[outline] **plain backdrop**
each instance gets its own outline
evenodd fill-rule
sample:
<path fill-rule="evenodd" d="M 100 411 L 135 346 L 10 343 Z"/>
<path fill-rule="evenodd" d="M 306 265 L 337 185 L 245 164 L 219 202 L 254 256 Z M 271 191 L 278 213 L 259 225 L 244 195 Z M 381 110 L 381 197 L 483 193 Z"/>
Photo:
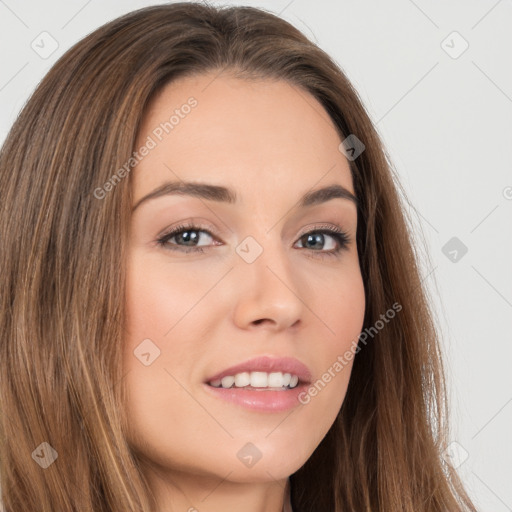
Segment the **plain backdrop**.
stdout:
<path fill-rule="evenodd" d="M 406 191 L 420 254 L 423 276 L 429 290 L 443 338 L 451 402 L 452 444 L 445 456 L 454 461 L 473 499 L 481 511 L 497 512 L 512 511 L 512 445 L 512 380 L 508 369 L 512 359 L 512 36 L 512 4 L 511 0 L 451 1 L 402 0 L 376 1 L 278 0 L 274 1 L 209 2 L 216 5 L 250 5 L 268 9 L 295 25 L 336 60 L 358 91 L 387 148 L 398 177 Z M 0 0 L 0 144 L 4 139 L 19 110 L 50 67 L 74 43 L 109 20 L 134 9 L 159 2 L 96 0 Z"/>

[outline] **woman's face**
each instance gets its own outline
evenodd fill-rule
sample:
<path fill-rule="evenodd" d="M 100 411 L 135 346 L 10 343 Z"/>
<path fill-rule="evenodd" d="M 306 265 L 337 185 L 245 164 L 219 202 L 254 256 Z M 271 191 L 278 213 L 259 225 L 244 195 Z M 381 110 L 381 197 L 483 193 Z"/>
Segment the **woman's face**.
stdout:
<path fill-rule="evenodd" d="M 333 423 L 345 396 L 352 365 L 351 360 L 339 372 L 332 369 L 362 331 L 365 298 L 356 245 L 357 213 L 355 202 L 338 193 L 301 204 L 304 195 L 335 184 L 354 194 L 348 161 L 339 149 L 340 139 L 327 113 L 312 96 L 283 81 L 247 81 L 211 74 L 179 80 L 165 87 L 149 106 L 137 143 L 139 163 L 133 170 L 133 209 L 127 280 L 128 333 L 123 353 L 126 377 L 130 442 L 140 455 L 164 473 L 226 478 L 234 482 L 261 482 L 288 477 L 305 463 Z M 250 366 L 228 372 L 241 387 L 249 382 L 250 388 L 218 389 L 207 382 L 225 370 L 263 355 L 274 361 L 274 366 Z M 140 202 L 147 195 L 169 182 L 220 187 L 159 194 Z M 308 394 L 306 380 L 313 384 L 320 380 L 315 397 Z M 294 384 L 294 373 L 299 377 L 298 388 L 282 390 L 283 383 Z M 164 236 L 180 225 L 186 225 L 176 235 Z M 332 230 L 346 232 L 347 243 Z M 228 377 L 222 381 L 228 387 L 234 379 Z"/>

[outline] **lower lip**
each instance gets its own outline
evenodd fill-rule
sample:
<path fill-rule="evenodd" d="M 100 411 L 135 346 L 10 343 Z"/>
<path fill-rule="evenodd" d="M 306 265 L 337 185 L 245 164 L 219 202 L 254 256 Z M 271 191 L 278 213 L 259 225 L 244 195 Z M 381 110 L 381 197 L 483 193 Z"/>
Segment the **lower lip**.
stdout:
<path fill-rule="evenodd" d="M 263 388 L 260 390 L 248 390 L 244 388 L 231 388 L 227 389 L 220 387 L 214 387 L 207 384 L 202 384 L 207 388 L 207 392 L 211 393 L 215 396 L 228 402 L 236 404 L 248 409 L 264 412 L 280 412 L 288 410 L 303 404 L 299 400 L 299 395 L 303 392 L 307 391 L 309 384 L 300 384 L 294 388 L 281 391 L 271 391 Z"/>

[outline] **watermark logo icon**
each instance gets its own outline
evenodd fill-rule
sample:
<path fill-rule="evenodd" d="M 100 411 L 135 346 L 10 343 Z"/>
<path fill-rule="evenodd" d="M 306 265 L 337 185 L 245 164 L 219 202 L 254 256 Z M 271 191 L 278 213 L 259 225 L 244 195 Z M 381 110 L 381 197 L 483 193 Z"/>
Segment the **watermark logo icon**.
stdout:
<path fill-rule="evenodd" d="M 31 48 L 43 59 L 47 59 L 58 49 L 59 45 L 57 41 L 52 35 L 45 31 L 42 31 L 31 43 Z"/>
<path fill-rule="evenodd" d="M 444 451 L 442 455 L 444 460 L 451 465 L 456 469 L 462 465 L 468 458 L 469 454 L 462 445 L 455 441 L 452 441 Z"/>
<path fill-rule="evenodd" d="M 248 236 L 237 246 L 235 250 L 240 257 L 249 264 L 252 263 L 262 254 L 263 250 L 262 246 L 251 236 Z"/>
<path fill-rule="evenodd" d="M 467 247 L 460 239 L 456 237 L 452 237 L 441 249 L 443 253 L 448 259 L 454 263 L 458 263 L 462 258 L 468 251 Z"/>
<path fill-rule="evenodd" d="M 339 151 L 343 153 L 348 160 L 353 161 L 365 151 L 365 146 L 361 140 L 354 134 L 350 134 L 347 138 L 344 139 L 342 143 L 338 147 Z"/>
<path fill-rule="evenodd" d="M 57 459 L 58 455 L 57 451 L 49 444 L 46 442 L 42 442 L 32 453 L 32 459 L 36 462 L 44 469 L 48 468 L 53 462 Z"/>
<path fill-rule="evenodd" d="M 457 31 L 452 31 L 441 43 L 441 48 L 453 59 L 457 59 L 469 48 L 469 44 L 465 38 Z"/>
<path fill-rule="evenodd" d="M 160 356 L 161 352 L 158 346 L 150 339 L 145 339 L 135 348 L 134 353 L 135 357 L 140 360 L 142 364 L 146 366 L 150 365 Z"/>
<path fill-rule="evenodd" d="M 237 456 L 240 461 L 249 468 L 251 468 L 262 458 L 262 454 L 260 450 L 252 443 L 248 442 L 237 452 Z"/>

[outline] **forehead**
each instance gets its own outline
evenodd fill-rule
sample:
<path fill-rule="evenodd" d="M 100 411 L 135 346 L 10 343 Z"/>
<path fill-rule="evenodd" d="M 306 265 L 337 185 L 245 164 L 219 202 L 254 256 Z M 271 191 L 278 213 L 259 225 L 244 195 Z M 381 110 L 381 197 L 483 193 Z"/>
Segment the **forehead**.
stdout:
<path fill-rule="evenodd" d="M 286 192 L 299 191 L 312 187 L 321 180 L 340 183 L 353 192 L 349 163 L 339 148 L 341 140 L 333 122 L 323 107 L 312 95 L 300 88 L 283 80 L 246 80 L 212 73 L 179 79 L 162 88 L 148 106 L 137 140 L 136 148 L 151 144 L 151 149 L 135 168 L 133 179 L 135 200 L 166 181 L 180 179 L 230 186 L 239 190 L 241 197 L 280 189 Z"/>

